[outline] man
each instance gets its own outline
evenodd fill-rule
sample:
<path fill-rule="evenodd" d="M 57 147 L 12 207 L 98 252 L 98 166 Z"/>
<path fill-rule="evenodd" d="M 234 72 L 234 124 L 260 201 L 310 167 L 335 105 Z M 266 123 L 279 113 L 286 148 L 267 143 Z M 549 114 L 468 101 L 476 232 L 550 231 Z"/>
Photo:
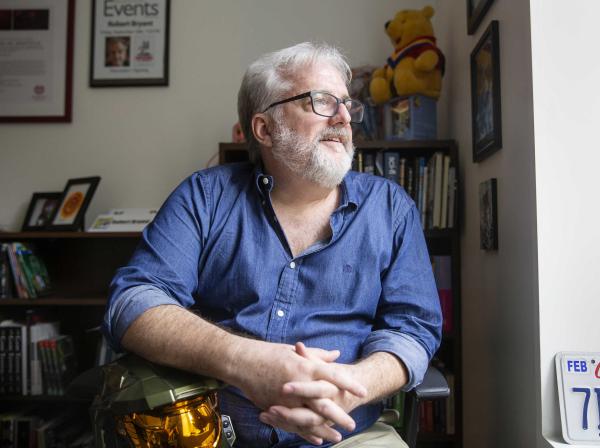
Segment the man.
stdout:
<path fill-rule="evenodd" d="M 380 399 L 402 388 L 408 390 L 420 382 L 440 339 L 441 317 L 438 299 L 418 213 L 411 199 L 397 184 L 378 177 L 349 172 L 353 155 L 350 122 L 362 120 L 363 106 L 347 96 L 351 69 L 333 47 L 304 43 L 261 57 L 247 69 L 238 96 L 239 121 L 250 142 L 251 164 L 226 165 L 195 173 L 173 192 L 147 230 L 129 265 L 119 270 L 111 286 L 111 295 L 104 330 L 113 343 L 153 361 L 219 378 L 232 386 L 219 393 L 221 412 L 231 416 L 241 447 L 300 446 L 364 439 L 364 446 L 404 447 L 404 443 L 390 427 L 376 423 L 381 411 Z M 199 315 L 185 310 L 194 305 Z"/>
<path fill-rule="evenodd" d="M 110 67 L 125 67 L 129 66 L 129 37 L 108 37 L 106 40 L 106 55 L 105 66 Z"/>

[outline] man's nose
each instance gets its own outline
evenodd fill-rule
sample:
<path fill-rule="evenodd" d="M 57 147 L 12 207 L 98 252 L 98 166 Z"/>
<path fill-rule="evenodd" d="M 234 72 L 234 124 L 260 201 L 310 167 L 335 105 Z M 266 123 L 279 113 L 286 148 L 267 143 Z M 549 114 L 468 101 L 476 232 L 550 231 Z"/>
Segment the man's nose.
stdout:
<path fill-rule="evenodd" d="M 333 122 L 333 124 L 340 124 L 347 125 L 351 122 L 351 117 L 349 112 L 347 108 L 344 104 L 339 104 L 338 109 L 336 113 L 331 119 Z"/>

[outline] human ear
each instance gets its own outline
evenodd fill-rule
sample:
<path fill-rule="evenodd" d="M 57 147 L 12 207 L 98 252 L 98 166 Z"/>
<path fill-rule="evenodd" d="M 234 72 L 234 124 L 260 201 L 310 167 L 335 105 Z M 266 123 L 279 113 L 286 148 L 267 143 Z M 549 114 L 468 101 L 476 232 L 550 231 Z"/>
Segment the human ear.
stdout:
<path fill-rule="evenodd" d="M 257 141 L 261 146 L 270 147 L 272 146 L 271 132 L 270 121 L 266 115 L 260 113 L 253 116 L 251 123 L 251 128 L 254 136 Z"/>

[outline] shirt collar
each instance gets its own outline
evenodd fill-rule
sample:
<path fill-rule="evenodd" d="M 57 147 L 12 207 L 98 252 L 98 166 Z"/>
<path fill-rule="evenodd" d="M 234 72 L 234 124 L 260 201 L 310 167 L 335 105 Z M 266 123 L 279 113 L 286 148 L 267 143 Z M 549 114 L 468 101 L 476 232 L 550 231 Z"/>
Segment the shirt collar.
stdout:
<path fill-rule="evenodd" d="M 342 198 L 340 208 L 351 206 L 355 209 L 358 207 L 359 202 L 355 182 L 355 174 L 350 170 L 343 179 L 340 185 L 342 194 Z M 257 189 L 263 197 L 264 195 L 271 192 L 274 185 L 274 180 L 272 176 L 265 173 L 262 163 L 257 163 L 254 168 L 253 175 Z"/>

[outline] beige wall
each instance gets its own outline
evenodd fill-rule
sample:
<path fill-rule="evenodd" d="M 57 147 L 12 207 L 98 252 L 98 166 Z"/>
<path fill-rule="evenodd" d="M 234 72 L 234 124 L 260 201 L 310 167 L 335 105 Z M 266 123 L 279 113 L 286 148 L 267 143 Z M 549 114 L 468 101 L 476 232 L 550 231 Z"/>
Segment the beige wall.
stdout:
<path fill-rule="evenodd" d="M 535 447 L 539 426 L 539 384 L 537 315 L 536 226 L 535 181 L 529 4 L 520 0 L 495 1 L 475 35 L 467 36 L 465 8 L 456 6 L 455 2 L 440 2 L 439 14 L 442 19 L 439 36 L 449 61 L 445 96 L 439 106 L 446 116 L 443 131 L 447 137 L 457 139 L 460 150 L 460 170 L 463 183 L 463 223 L 461 228 L 462 268 L 462 297 L 464 432 L 465 447 Z M 500 21 L 500 45 L 502 124 L 503 148 L 479 164 L 472 163 L 469 55 L 493 18 Z M 478 193 L 479 183 L 493 177 L 498 179 L 498 207 L 499 251 L 485 252 L 479 249 L 479 216 Z"/>
<path fill-rule="evenodd" d="M 218 148 L 218 142 L 230 140 L 231 127 L 236 120 L 236 96 L 243 71 L 248 63 L 263 53 L 306 40 L 326 41 L 343 47 L 353 65 L 370 64 L 382 65 L 392 47 L 384 34 L 383 25 L 399 7 L 422 7 L 426 1 L 368 0 L 218 0 L 206 1 L 179 0 L 171 2 L 170 86 L 143 88 L 88 88 L 90 35 L 90 1 L 76 1 L 76 7 L 73 120 L 72 124 L 0 125 L 0 229 L 19 229 L 33 191 L 61 191 L 69 178 L 94 175 L 103 176 L 99 188 L 87 214 L 88 223 L 98 214 L 115 207 L 157 207 L 182 178 L 203 167 Z"/>

